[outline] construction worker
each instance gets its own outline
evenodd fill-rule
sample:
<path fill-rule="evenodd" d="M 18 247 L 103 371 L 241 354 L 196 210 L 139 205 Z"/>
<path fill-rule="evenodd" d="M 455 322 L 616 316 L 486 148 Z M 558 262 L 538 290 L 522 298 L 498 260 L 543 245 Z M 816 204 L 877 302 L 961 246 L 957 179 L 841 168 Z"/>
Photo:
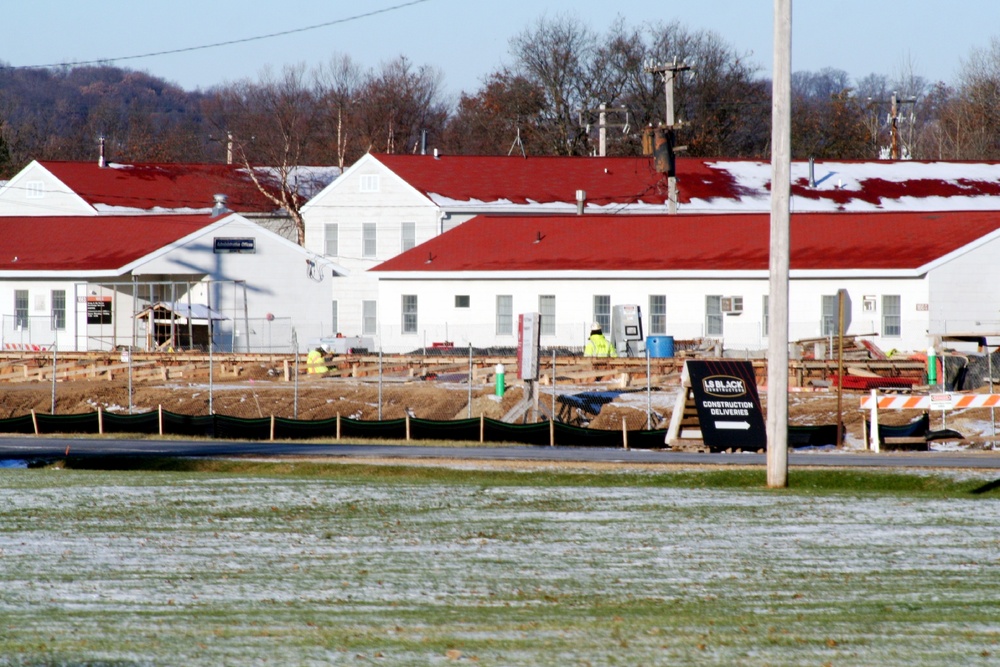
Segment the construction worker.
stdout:
<path fill-rule="evenodd" d="M 584 353 L 584 357 L 611 357 L 613 358 L 618 356 L 614 346 L 603 334 L 601 325 L 597 322 L 593 322 L 590 334 L 585 346 Z"/>
<path fill-rule="evenodd" d="M 325 353 L 323 349 L 318 347 L 309 352 L 307 356 L 307 373 L 323 374 L 327 373 L 329 369 L 324 365 L 325 359 Z"/>

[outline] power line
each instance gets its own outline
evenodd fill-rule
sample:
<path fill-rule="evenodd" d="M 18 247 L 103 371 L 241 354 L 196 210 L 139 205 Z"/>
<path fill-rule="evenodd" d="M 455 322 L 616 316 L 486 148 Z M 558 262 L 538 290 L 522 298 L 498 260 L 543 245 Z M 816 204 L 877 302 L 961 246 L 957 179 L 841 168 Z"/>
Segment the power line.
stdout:
<path fill-rule="evenodd" d="M 62 67 L 72 67 L 146 58 L 202 50 L 262 40 L 277 37 L 290 35 L 350 22 L 401 9 L 430 1 L 428 0 L 412 0 L 397 5 L 327 22 L 289 30 L 204 45 L 194 46 L 120 57 L 96 59 L 87 61 L 55 63 L 43 65 L 5 66 L 0 65 L 0 70 L 39 69 Z"/>

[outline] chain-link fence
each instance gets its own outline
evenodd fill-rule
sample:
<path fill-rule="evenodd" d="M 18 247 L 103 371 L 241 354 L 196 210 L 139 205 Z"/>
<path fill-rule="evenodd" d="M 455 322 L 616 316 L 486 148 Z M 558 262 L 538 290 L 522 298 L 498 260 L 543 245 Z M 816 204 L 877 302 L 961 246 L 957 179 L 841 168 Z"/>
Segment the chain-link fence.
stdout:
<path fill-rule="evenodd" d="M 494 323 L 467 324 L 437 323 L 424 323 L 406 330 L 399 324 L 374 325 L 359 337 L 369 342 L 366 347 L 389 354 L 439 354 L 454 349 L 465 349 L 471 345 L 475 350 L 503 352 L 516 349 L 518 344 L 516 321 L 499 327 Z M 726 316 L 721 323 L 711 329 L 701 322 L 669 321 L 661 331 L 643 330 L 642 339 L 669 338 L 676 350 L 694 349 L 713 350 L 720 356 L 734 358 L 763 358 L 768 350 L 766 323 L 742 319 L 738 316 Z M 865 340 L 886 351 L 913 351 L 926 349 L 930 342 L 926 323 L 918 321 L 903 321 L 886 335 L 881 322 L 874 320 L 862 321 L 854 320 L 848 333 L 852 337 Z M 582 354 L 592 323 L 588 321 L 574 322 L 557 322 L 550 326 L 543 325 L 540 340 L 544 347 Z M 792 321 L 789 327 L 789 341 L 807 341 L 803 347 L 826 341 L 825 349 L 829 355 L 836 337 L 836 327 L 827 322 L 826 329 L 818 322 Z M 946 327 L 956 330 L 954 323 L 941 323 Z M 614 333 L 606 329 L 605 333 L 610 339 Z"/>
<path fill-rule="evenodd" d="M 60 323 L 55 318 L 47 316 L 24 316 L 3 315 L 0 336 L 2 340 L 2 349 L 10 351 L 40 351 L 48 349 L 54 342 L 61 331 L 65 330 L 65 322 Z"/>
<path fill-rule="evenodd" d="M 51 415 L 100 409 L 123 414 L 137 414 L 161 408 L 197 415 L 220 414 L 243 418 L 329 419 L 336 416 L 365 421 L 382 421 L 409 417 L 440 420 L 455 420 L 488 417 L 508 423 L 530 423 L 553 420 L 581 427 L 621 428 L 623 421 L 631 428 L 658 428 L 669 410 L 677 383 L 677 362 L 672 358 L 587 359 L 558 348 L 541 348 L 538 378 L 520 379 L 514 349 L 429 348 L 428 354 L 392 355 L 376 352 L 343 355 L 331 354 L 314 361 L 301 354 L 197 354 L 190 353 L 154 354 L 123 349 L 98 357 L 60 351 L 50 344 L 44 352 L 35 352 L 19 366 L 31 367 L 32 380 L 51 384 Z M 609 415 L 603 408 L 614 403 L 621 414 Z M 294 346 L 297 331 L 287 345 Z"/>

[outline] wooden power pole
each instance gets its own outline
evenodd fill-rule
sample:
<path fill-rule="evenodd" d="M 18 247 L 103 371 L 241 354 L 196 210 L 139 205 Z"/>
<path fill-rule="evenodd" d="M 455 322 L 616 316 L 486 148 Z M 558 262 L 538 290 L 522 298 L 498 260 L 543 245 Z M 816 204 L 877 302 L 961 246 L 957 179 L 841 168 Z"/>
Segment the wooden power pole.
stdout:
<path fill-rule="evenodd" d="M 673 131 L 676 125 L 674 103 L 674 82 L 678 73 L 692 69 L 684 63 L 678 63 L 676 56 L 671 64 L 648 65 L 644 70 L 649 73 L 663 75 L 664 82 L 666 109 L 666 117 L 665 128 L 669 131 Z M 677 205 L 676 176 L 668 176 L 668 214 L 675 214 Z"/>
<path fill-rule="evenodd" d="M 890 156 L 892 160 L 900 160 L 899 123 L 899 104 L 906 103 L 912 104 L 916 102 L 915 98 L 899 99 L 898 94 L 894 91 L 891 98 L 890 125 L 891 140 L 890 151 Z"/>
<path fill-rule="evenodd" d="M 774 55 L 772 111 L 772 171 L 769 274 L 769 337 L 767 383 L 767 486 L 773 488 L 788 487 L 788 373 L 789 361 L 788 346 L 790 235 L 791 87 L 791 46 L 792 0 L 774 0 Z"/>

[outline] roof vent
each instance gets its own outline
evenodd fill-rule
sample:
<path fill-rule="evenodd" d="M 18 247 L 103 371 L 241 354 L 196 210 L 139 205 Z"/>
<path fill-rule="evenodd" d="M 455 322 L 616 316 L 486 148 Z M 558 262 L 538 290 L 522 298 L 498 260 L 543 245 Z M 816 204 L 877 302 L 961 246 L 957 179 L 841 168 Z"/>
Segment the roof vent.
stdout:
<path fill-rule="evenodd" d="M 214 203 L 212 209 L 212 216 L 217 217 L 231 211 L 228 207 L 228 197 L 224 194 L 214 194 Z"/>
<path fill-rule="evenodd" d="M 586 203 L 586 191 L 579 188 L 576 192 L 577 214 L 579 215 L 583 215 Z"/>
<path fill-rule="evenodd" d="M 105 153 L 105 137 L 100 135 L 99 140 L 99 153 L 98 164 L 99 168 L 103 168 L 106 166 Z"/>

